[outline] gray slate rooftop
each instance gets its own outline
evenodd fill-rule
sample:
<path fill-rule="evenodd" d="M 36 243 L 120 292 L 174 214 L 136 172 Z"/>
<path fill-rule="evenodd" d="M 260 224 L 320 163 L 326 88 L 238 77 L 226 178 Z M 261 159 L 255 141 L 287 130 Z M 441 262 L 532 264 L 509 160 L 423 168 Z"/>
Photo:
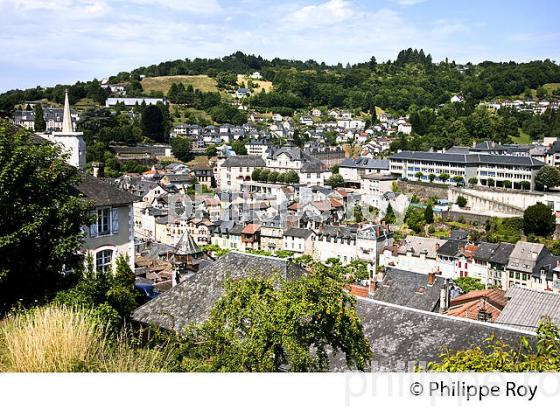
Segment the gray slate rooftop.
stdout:
<path fill-rule="evenodd" d="M 222 296 L 224 283 L 228 279 L 239 279 L 254 276 L 270 277 L 274 275 L 279 275 L 286 279 L 291 279 L 303 274 L 305 270 L 299 266 L 289 261 L 277 258 L 239 253 L 233 251 L 223 256 L 213 263 L 209 264 L 173 288 L 138 308 L 134 311 L 132 317 L 135 321 L 146 324 L 153 324 L 167 329 L 180 330 L 186 325 L 192 323 L 201 323 L 207 319 L 214 303 Z"/>
<path fill-rule="evenodd" d="M 131 205 L 136 200 L 135 196 L 114 186 L 109 183 L 84 173 L 82 176 L 82 180 L 79 184 L 75 186 L 78 195 L 84 196 L 88 199 L 93 201 L 95 206 L 116 206 Z"/>
<path fill-rule="evenodd" d="M 487 338 L 493 335 L 509 344 L 515 345 L 519 342 L 520 336 L 524 336 L 533 342 L 534 336 L 530 333 L 515 329 L 472 320 L 447 316 L 394 305 L 370 299 L 358 298 L 357 305 L 357 311 L 363 325 L 364 333 L 371 343 L 373 357 L 370 371 L 393 372 L 414 371 L 416 366 L 426 367 L 427 362 L 437 361 L 444 348 L 448 348 L 454 351 L 468 348 L 475 344 L 479 345 Z M 343 355 L 338 353 L 331 362 L 331 370 L 336 371 L 348 371 Z"/>
<path fill-rule="evenodd" d="M 539 291 L 517 286 L 514 286 L 506 291 L 506 296 L 509 300 L 505 307 L 497 319 L 497 323 L 531 331 L 535 329 L 543 316 L 549 316 L 553 322 L 560 326 L 560 294 L 555 294 L 551 292 Z"/>

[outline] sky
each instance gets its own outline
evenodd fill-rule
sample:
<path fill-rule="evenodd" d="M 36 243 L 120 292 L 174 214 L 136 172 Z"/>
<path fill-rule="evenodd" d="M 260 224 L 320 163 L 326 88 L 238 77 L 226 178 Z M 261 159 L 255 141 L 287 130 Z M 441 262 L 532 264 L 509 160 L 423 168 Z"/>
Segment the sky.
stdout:
<path fill-rule="evenodd" d="M 279 57 L 347 64 L 366 61 L 374 54 L 379 62 L 394 59 L 401 48 L 422 48 L 433 56 L 435 62 L 448 58 L 458 63 L 492 61 L 526 61 L 549 58 L 560 63 L 560 0 L 289 0 L 285 1 L 257 0 L 0 0 L 0 92 L 10 89 L 73 83 L 79 80 L 101 79 L 117 73 L 169 60 L 200 57 L 221 57 L 239 50 L 269 58 Z"/>

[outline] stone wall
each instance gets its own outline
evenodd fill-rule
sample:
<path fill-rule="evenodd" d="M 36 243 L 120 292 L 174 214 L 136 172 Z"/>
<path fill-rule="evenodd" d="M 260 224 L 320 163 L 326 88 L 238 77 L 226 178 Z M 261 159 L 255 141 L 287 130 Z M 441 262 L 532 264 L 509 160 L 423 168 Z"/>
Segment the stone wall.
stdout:
<path fill-rule="evenodd" d="M 414 195 L 421 199 L 421 200 L 426 201 L 434 197 L 439 198 L 448 198 L 448 186 L 443 184 L 433 184 L 421 182 L 413 181 L 402 181 L 398 180 L 397 183 L 400 193 Z"/>

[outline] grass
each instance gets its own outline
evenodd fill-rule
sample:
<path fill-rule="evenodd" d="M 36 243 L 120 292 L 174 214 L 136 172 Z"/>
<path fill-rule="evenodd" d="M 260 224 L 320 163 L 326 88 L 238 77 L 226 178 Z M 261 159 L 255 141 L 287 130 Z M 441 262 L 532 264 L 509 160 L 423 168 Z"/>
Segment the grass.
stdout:
<path fill-rule="evenodd" d="M 204 92 L 217 92 L 218 90 L 216 80 L 206 75 L 178 75 L 174 76 L 147 77 L 140 82 L 145 93 L 156 92 L 162 92 L 165 96 L 173 83 L 183 83 L 185 86 L 192 85 L 194 89 L 197 89 Z"/>
<path fill-rule="evenodd" d="M 251 79 L 252 82 L 254 86 L 253 91 L 253 92 L 257 92 L 264 91 L 268 92 L 272 91 L 273 87 L 273 85 L 271 81 L 259 80 L 255 80 Z M 246 75 L 238 74 L 237 77 L 237 82 L 239 86 L 246 86 L 249 79 Z M 254 87 L 257 86 L 259 87 Z"/>
<path fill-rule="evenodd" d="M 560 83 L 548 83 L 543 85 L 543 87 L 550 93 L 553 91 L 560 89 Z"/>
<path fill-rule="evenodd" d="M 518 137 L 511 136 L 513 143 L 518 144 L 531 144 L 533 141 L 531 137 L 520 128 L 519 131 L 520 136 Z"/>
<path fill-rule="evenodd" d="M 164 349 L 147 349 L 133 348 L 129 337 L 125 332 L 114 336 L 103 323 L 89 311 L 74 308 L 55 306 L 46 306 L 13 315 L 0 324 L 0 371 L 7 372 L 156 372 L 172 370 L 172 359 L 171 352 Z"/>

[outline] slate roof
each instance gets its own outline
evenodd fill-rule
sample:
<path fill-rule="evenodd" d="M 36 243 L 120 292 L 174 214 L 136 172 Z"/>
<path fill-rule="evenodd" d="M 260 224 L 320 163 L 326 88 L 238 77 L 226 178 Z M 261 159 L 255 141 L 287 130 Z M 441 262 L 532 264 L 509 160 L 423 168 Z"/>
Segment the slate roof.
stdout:
<path fill-rule="evenodd" d="M 513 250 L 510 255 L 509 262 L 507 266 L 509 269 L 523 272 L 532 273 L 544 249 L 544 244 L 533 243 L 522 241 L 518 241 L 515 245 Z"/>
<path fill-rule="evenodd" d="M 88 199 L 93 201 L 95 206 L 112 206 L 117 207 L 131 204 L 135 201 L 136 197 L 129 193 L 114 186 L 109 183 L 94 177 L 88 174 L 82 173 L 82 181 L 74 187 L 76 190 L 78 195 L 84 196 Z"/>
<path fill-rule="evenodd" d="M 515 246 L 514 244 L 507 243 L 503 242 L 505 243 L 500 243 L 498 247 L 490 258 L 491 263 L 503 265 L 507 265 L 510 256 Z"/>
<path fill-rule="evenodd" d="M 350 158 L 343 160 L 339 167 L 352 168 L 357 168 L 376 169 L 389 170 L 390 161 L 386 159 L 375 159 L 367 157 L 360 157 L 356 158 Z"/>
<path fill-rule="evenodd" d="M 132 315 L 133 320 L 146 324 L 154 324 L 167 329 L 179 330 L 189 323 L 200 323 L 207 319 L 214 304 L 223 294 L 223 286 L 226 279 L 237 279 L 249 277 L 253 275 L 267 277 L 277 274 L 286 279 L 292 279 L 305 273 L 304 269 L 297 265 L 284 259 L 255 255 L 245 254 L 232 251 L 194 273 L 187 279 L 163 294 L 136 309 Z"/>
<path fill-rule="evenodd" d="M 479 245 L 478 249 L 474 252 L 474 258 L 478 260 L 486 262 L 490 261 L 490 259 L 494 254 L 500 245 L 495 243 L 481 242 Z"/>
<path fill-rule="evenodd" d="M 437 255 L 437 249 L 443 245 L 447 241 L 443 239 L 421 237 L 409 235 L 405 239 L 399 248 L 398 251 L 399 254 L 406 254 L 410 250 L 413 256 L 419 257 L 421 253 L 425 253 L 427 258 L 432 259 L 436 259 Z"/>
<path fill-rule="evenodd" d="M 428 275 L 394 268 L 387 268 L 383 280 L 378 283 L 378 288 L 373 294 L 373 299 L 377 300 L 426 311 L 433 311 L 439 308 L 440 294 L 441 289 L 445 284 L 445 279 L 440 276 L 436 276 L 434 284 L 428 287 Z"/>
<path fill-rule="evenodd" d="M 373 357 L 370 371 L 393 372 L 414 371 L 417 365 L 425 367 L 427 362 L 439 360 L 439 356 L 445 347 L 454 350 L 466 349 L 475 344 L 479 345 L 487 338 L 493 335 L 507 343 L 516 345 L 521 336 L 525 336 L 531 341 L 535 340 L 533 335 L 520 330 L 494 324 L 447 316 L 404 307 L 365 298 L 357 298 L 357 310 L 362 322 L 364 333 L 370 342 Z M 336 371 L 348 371 L 343 354 L 338 354 L 331 360 L 331 370 Z"/>
<path fill-rule="evenodd" d="M 290 236 L 295 237 L 307 239 L 312 233 L 312 231 L 308 229 L 300 228 L 290 228 L 282 235 L 285 236 Z"/>
<path fill-rule="evenodd" d="M 222 167 L 265 167 L 266 165 L 265 161 L 261 156 L 253 155 L 235 155 L 228 158 L 223 162 Z"/>
<path fill-rule="evenodd" d="M 507 304 L 498 318 L 496 322 L 517 328 L 529 330 L 534 330 L 543 316 L 549 316 L 554 323 L 560 326 L 560 294 L 544 291 L 540 291 L 518 286 L 513 286 L 506 292 L 506 296 L 509 300 Z"/>
<path fill-rule="evenodd" d="M 499 155 L 479 154 L 439 153 L 435 152 L 406 151 L 394 154 L 389 157 L 390 160 L 417 160 L 452 163 L 467 165 L 487 164 L 520 166 L 537 168 L 542 167 L 544 163 L 531 157 L 527 156 Z"/>
<path fill-rule="evenodd" d="M 466 245 L 467 241 L 463 240 L 448 239 L 444 244 L 440 246 L 439 250 L 437 251 L 438 255 L 452 256 L 456 256 L 458 254 L 460 247 Z"/>

